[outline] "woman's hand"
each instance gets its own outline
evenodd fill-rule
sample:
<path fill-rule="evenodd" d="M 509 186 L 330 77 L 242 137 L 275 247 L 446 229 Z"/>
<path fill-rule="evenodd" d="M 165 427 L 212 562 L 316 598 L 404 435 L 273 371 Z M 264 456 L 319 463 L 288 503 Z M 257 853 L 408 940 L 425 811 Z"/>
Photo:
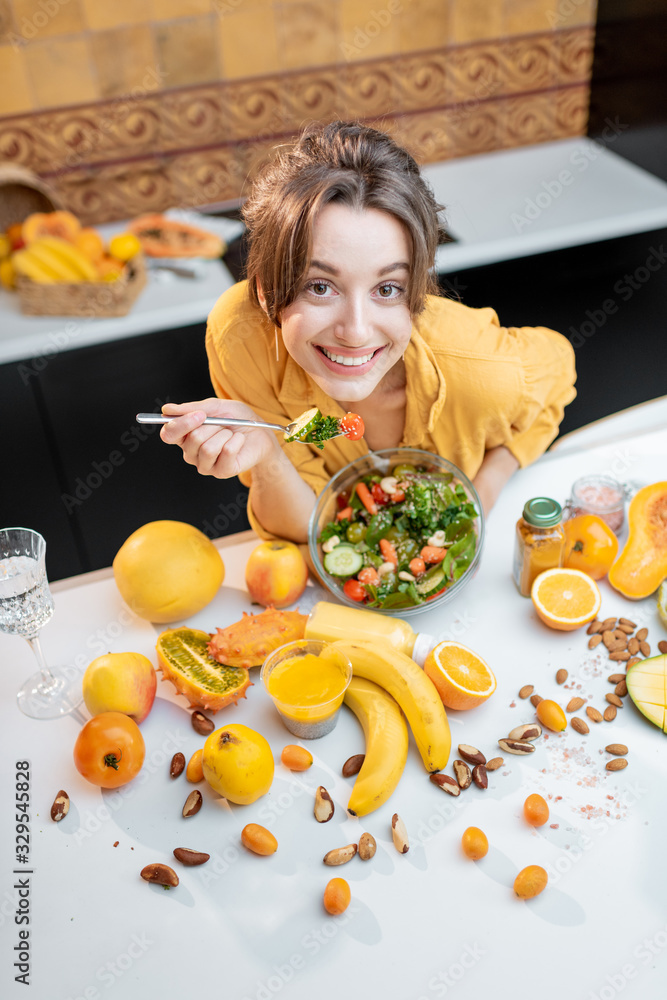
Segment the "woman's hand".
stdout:
<path fill-rule="evenodd" d="M 186 463 L 194 465 L 200 474 L 225 479 L 238 475 L 276 456 L 279 446 L 274 432 L 267 429 L 246 427 L 229 428 L 213 425 L 204 425 L 203 421 L 209 416 L 241 418 L 255 420 L 259 419 L 251 408 L 239 402 L 214 398 L 182 404 L 168 403 L 162 407 L 163 414 L 174 418 L 162 427 L 160 435 L 164 442 L 180 446 Z"/>

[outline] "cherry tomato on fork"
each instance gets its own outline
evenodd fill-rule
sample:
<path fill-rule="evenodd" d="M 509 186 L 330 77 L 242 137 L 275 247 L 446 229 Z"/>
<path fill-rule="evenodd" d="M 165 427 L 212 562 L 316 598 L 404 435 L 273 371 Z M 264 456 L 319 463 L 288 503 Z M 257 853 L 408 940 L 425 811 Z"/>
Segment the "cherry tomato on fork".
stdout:
<path fill-rule="evenodd" d="M 362 419 L 359 415 L 352 413 L 347 413 L 340 421 L 341 430 L 349 440 L 354 441 L 360 440 L 363 436 L 364 432 L 364 423 Z"/>
<path fill-rule="evenodd" d="M 77 769 L 86 780 L 101 787 L 114 788 L 126 784 L 137 775 L 143 764 L 145 753 L 145 744 L 138 726 L 130 717 L 118 712 L 105 712 L 94 717 L 85 724 L 79 733 L 74 746 L 74 762 Z"/>

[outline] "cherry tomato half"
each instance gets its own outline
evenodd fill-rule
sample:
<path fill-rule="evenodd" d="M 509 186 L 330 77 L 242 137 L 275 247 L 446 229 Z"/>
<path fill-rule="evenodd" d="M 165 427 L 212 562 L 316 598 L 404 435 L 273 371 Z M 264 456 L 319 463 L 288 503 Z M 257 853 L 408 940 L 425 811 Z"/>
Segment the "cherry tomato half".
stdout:
<path fill-rule="evenodd" d="M 366 597 L 366 591 L 362 583 L 355 579 L 348 579 L 345 583 L 343 588 L 344 592 L 349 599 L 359 602 L 364 601 Z"/>
<path fill-rule="evenodd" d="M 612 530 L 602 519 L 595 515 L 579 515 L 564 522 L 563 526 L 566 538 L 566 545 L 563 560 L 563 567 L 581 570 L 595 580 L 603 578 L 608 572 L 618 553 L 618 539 Z"/>
<path fill-rule="evenodd" d="M 134 778 L 141 769 L 145 754 L 145 744 L 138 726 L 130 717 L 118 712 L 106 712 L 93 717 L 82 728 L 76 740 L 74 748 L 74 762 L 77 769 L 84 778 L 93 784 L 106 788 L 114 788 L 125 784 Z"/>
<path fill-rule="evenodd" d="M 393 498 L 388 495 L 381 487 L 378 483 L 373 483 L 371 487 L 371 495 L 378 505 L 387 505 Z"/>
<path fill-rule="evenodd" d="M 356 441 L 361 439 L 364 434 L 364 423 L 362 419 L 359 415 L 352 413 L 348 413 L 340 420 L 341 429 L 349 440 Z"/>

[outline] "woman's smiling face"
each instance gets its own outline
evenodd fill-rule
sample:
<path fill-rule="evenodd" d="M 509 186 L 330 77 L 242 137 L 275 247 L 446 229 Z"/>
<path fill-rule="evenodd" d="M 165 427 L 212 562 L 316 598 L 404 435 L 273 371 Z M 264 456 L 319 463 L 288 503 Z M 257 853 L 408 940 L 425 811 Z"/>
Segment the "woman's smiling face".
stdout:
<path fill-rule="evenodd" d="M 391 215 L 374 209 L 356 210 L 334 201 L 320 211 L 313 225 L 312 261 L 297 297 L 283 312 L 281 319 L 283 341 L 289 354 L 313 379 L 324 392 L 338 401 L 353 402 L 366 399 L 401 358 L 410 339 L 412 323 L 407 301 L 411 254 L 409 240 L 401 224 Z"/>

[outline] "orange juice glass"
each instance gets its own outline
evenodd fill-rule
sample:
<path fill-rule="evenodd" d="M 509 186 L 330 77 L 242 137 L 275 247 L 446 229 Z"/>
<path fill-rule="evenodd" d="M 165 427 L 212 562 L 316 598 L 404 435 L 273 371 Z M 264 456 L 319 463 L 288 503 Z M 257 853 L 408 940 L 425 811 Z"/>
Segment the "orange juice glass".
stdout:
<path fill-rule="evenodd" d="M 336 647 L 324 641 L 303 639 L 288 643 L 272 652 L 265 661 L 261 670 L 261 679 L 287 729 L 294 735 L 303 739 L 314 739 L 325 735 L 335 727 L 339 710 L 352 676 L 352 666 L 350 660 Z"/>

